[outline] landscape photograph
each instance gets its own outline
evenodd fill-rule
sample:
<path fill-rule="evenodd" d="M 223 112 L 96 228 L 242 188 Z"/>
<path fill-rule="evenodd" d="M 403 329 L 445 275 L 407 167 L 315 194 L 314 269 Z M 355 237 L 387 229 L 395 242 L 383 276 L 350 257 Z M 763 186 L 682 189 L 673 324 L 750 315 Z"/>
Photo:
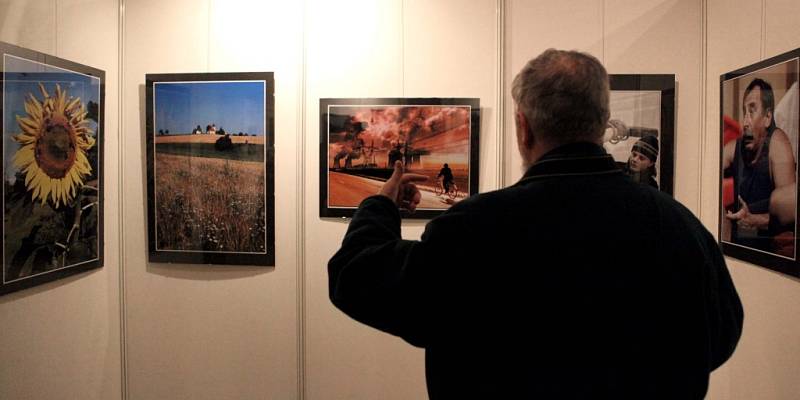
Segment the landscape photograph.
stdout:
<path fill-rule="evenodd" d="M 154 225 L 155 251 L 175 252 L 265 254 L 268 248 L 268 222 L 266 148 L 267 134 L 266 85 L 265 81 L 176 81 L 172 82 L 154 82 L 152 95 L 152 166 L 151 221 Z"/>

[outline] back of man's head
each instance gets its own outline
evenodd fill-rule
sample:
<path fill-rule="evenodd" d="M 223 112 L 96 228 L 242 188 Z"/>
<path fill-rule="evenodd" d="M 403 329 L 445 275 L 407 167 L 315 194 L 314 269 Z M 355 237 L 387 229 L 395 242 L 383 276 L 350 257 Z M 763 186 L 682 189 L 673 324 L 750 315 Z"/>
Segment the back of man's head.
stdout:
<path fill-rule="evenodd" d="M 609 85 L 607 72 L 597 59 L 590 55 L 580 52 L 549 49 L 537 57 L 529 61 L 514 79 L 512 89 L 512 95 L 519 111 L 524 114 L 530 127 L 530 134 L 556 145 L 582 141 L 598 142 L 603 135 L 609 116 Z"/>

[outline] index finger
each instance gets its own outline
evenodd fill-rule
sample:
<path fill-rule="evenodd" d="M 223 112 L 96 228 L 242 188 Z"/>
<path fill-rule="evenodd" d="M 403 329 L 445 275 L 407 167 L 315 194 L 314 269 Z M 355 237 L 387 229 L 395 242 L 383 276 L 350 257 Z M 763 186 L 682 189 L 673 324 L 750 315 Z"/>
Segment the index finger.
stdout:
<path fill-rule="evenodd" d="M 736 221 L 740 220 L 742 218 L 741 211 L 737 211 L 739 212 L 733 213 L 727 212 L 725 216 L 726 218 L 731 220 Z"/>
<path fill-rule="evenodd" d="M 411 173 L 407 173 L 409 174 L 404 174 L 401 179 L 401 183 L 421 182 L 424 181 L 428 180 L 428 177 L 424 175 Z"/>
<path fill-rule="evenodd" d="M 747 207 L 747 203 L 745 201 L 741 196 L 740 194 L 738 197 L 740 203 L 745 207 Z"/>

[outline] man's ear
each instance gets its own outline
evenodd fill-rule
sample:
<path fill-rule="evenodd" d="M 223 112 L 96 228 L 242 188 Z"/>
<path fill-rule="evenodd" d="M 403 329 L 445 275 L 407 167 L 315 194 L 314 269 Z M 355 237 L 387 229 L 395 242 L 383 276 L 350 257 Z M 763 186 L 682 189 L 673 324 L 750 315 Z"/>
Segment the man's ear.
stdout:
<path fill-rule="evenodd" d="M 519 145 L 525 148 L 530 148 L 532 140 L 529 123 L 528 124 L 527 118 L 522 112 L 516 111 L 515 115 L 516 129 L 517 139 Z"/>

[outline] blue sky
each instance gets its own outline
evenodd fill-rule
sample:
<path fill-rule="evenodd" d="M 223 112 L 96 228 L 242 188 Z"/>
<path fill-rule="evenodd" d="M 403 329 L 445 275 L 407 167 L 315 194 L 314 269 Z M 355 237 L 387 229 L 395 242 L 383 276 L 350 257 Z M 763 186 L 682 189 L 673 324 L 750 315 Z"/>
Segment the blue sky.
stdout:
<path fill-rule="evenodd" d="M 264 135 L 265 91 L 265 83 L 258 81 L 249 82 L 193 82 L 159 83 L 154 84 L 155 120 L 155 132 L 168 129 L 171 134 L 181 134 L 190 133 L 193 128 L 199 125 L 203 131 L 207 125 L 215 124 L 218 130 L 221 126 L 228 133 L 235 134 L 241 132 L 253 135 Z"/>
<path fill-rule="evenodd" d="M 98 103 L 100 92 L 100 79 L 16 57 L 5 55 L 3 59 L 5 70 L 3 77 L 4 81 L 3 94 L 3 131 L 4 161 L 6 169 L 6 178 L 13 178 L 13 171 L 9 171 L 11 164 L 11 158 L 19 147 L 17 143 L 13 141 L 12 136 L 22 132 L 14 117 L 18 115 L 23 117 L 27 114 L 24 108 L 24 102 L 29 92 L 41 102 L 43 98 L 37 83 L 42 83 L 52 97 L 55 92 L 55 85 L 59 84 L 62 89 L 67 91 L 67 96 L 79 97 L 85 107 L 89 101 Z M 90 127 L 97 135 L 97 124 L 90 120 Z"/>

